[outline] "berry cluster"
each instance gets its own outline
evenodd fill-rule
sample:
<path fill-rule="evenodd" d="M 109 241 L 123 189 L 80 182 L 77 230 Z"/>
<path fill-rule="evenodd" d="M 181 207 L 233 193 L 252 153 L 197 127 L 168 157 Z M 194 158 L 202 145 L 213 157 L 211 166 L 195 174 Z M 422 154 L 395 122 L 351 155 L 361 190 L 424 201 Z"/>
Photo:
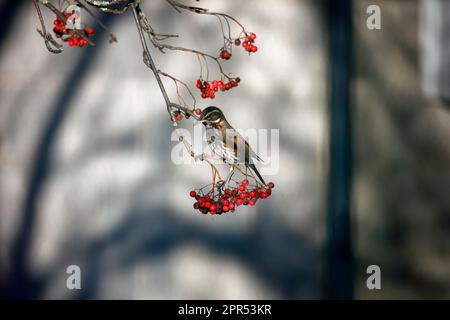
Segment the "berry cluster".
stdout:
<path fill-rule="evenodd" d="M 64 42 L 68 42 L 69 46 L 74 46 L 83 47 L 87 45 L 88 43 L 86 39 L 76 33 L 74 29 L 67 29 L 64 21 L 57 15 L 54 21 L 54 26 L 53 30 L 55 34 L 58 38 L 61 38 Z M 86 37 L 90 37 L 94 35 L 94 29 L 90 27 L 83 30 L 78 30 Z M 64 13 L 64 17 L 67 19 L 72 15 L 69 13 Z"/>
<path fill-rule="evenodd" d="M 232 54 L 231 52 L 225 49 L 222 49 L 220 53 L 220 58 L 225 60 L 229 60 L 231 58 Z"/>
<path fill-rule="evenodd" d="M 245 33 L 239 38 L 234 39 L 234 42 L 231 38 L 227 44 L 220 50 L 220 54 L 219 57 L 224 60 L 229 60 L 232 56 L 232 43 L 237 46 L 242 46 L 247 52 L 252 53 L 256 53 L 258 50 L 258 48 L 254 43 L 256 39 L 256 35 L 255 33 L 251 33 L 249 34 Z"/>
<path fill-rule="evenodd" d="M 246 34 L 244 39 L 242 40 L 239 38 L 234 40 L 234 44 L 239 47 L 242 43 L 242 46 L 247 52 L 251 53 L 255 53 L 258 51 L 258 47 L 254 45 L 254 43 L 256 39 L 256 34 L 254 33 L 252 33 L 248 35 Z"/>
<path fill-rule="evenodd" d="M 254 206 L 259 199 L 266 199 L 271 195 L 274 184 L 271 182 L 266 186 L 261 187 L 256 185 L 251 186 L 248 180 L 245 179 L 234 187 L 223 190 L 220 187 L 218 192 L 214 193 L 213 190 L 206 194 L 203 194 L 201 190 L 197 191 L 194 190 L 190 192 L 190 196 L 196 199 L 196 201 L 192 207 L 204 214 L 210 213 L 212 215 L 235 211 L 236 207 L 243 205 L 248 206 L 246 205 Z"/>
<path fill-rule="evenodd" d="M 204 99 L 209 98 L 214 99 L 215 97 L 215 93 L 219 90 L 223 91 L 227 91 L 237 86 L 240 82 L 241 81 L 239 77 L 233 79 L 228 82 L 224 82 L 221 80 L 214 80 L 209 82 L 207 81 L 203 81 L 200 79 L 198 79 L 196 84 L 197 88 L 201 91 L 201 97 Z"/>
<path fill-rule="evenodd" d="M 190 118 L 190 114 L 180 110 L 174 110 L 176 111 L 172 111 L 173 119 L 178 122 L 182 121 L 184 119 L 188 119 Z M 202 110 L 199 108 L 197 108 L 192 111 L 197 115 L 201 115 L 202 114 Z"/>
<path fill-rule="evenodd" d="M 253 33 L 246 37 L 242 43 L 243 48 L 248 52 L 251 53 L 256 53 L 258 49 L 259 48 L 252 43 L 254 43 L 256 38 L 256 34 L 254 33 Z"/>
<path fill-rule="evenodd" d="M 173 113 L 173 118 L 178 122 L 182 121 L 184 118 L 183 113 L 179 112 L 181 111 L 176 111 L 174 112 Z M 186 113 L 186 118 L 188 118 L 188 116 Z"/>

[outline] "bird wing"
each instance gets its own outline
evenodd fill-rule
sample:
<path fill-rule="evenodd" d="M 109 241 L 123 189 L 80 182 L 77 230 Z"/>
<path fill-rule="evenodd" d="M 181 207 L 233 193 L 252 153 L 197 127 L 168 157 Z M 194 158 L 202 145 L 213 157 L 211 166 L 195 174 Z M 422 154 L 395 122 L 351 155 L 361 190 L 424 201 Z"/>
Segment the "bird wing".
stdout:
<path fill-rule="evenodd" d="M 215 154 L 228 163 L 235 163 L 240 161 L 236 156 L 233 149 L 227 148 L 224 140 L 221 131 L 215 128 L 211 127 L 206 129 L 206 133 L 208 144 L 210 148 L 213 152 Z"/>
<path fill-rule="evenodd" d="M 256 159 L 259 161 L 263 162 L 261 158 L 254 152 L 248 143 L 239 133 L 239 132 L 232 128 L 226 130 L 225 138 L 226 144 L 228 149 L 236 150 L 237 152 L 236 157 L 240 163 L 252 163 L 251 159 Z"/>

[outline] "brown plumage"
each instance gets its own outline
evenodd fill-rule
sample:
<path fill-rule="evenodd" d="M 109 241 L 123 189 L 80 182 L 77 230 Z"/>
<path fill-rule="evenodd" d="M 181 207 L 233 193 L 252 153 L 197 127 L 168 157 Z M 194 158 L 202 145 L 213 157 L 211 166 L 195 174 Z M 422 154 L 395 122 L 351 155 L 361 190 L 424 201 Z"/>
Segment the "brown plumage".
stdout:
<path fill-rule="evenodd" d="M 226 163 L 231 164 L 243 163 L 254 172 L 262 183 L 265 184 L 264 180 L 258 171 L 252 160 L 254 159 L 262 161 L 260 157 L 252 150 L 248 143 L 228 122 L 223 113 L 219 108 L 212 106 L 205 108 L 200 117 L 200 121 L 205 125 L 208 143 L 213 152 L 222 158 Z"/>

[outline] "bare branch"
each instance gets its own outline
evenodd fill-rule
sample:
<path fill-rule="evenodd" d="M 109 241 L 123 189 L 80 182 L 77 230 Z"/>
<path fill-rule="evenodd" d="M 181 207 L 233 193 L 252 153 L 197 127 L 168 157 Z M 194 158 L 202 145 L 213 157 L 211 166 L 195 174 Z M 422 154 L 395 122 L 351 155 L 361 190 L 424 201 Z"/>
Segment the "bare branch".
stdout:
<path fill-rule="evenodd" d="M 46 2 L 44 5 L 60 18 L 65 23 L 67 23 L 67 20 L 65 16 L 55 7 L 50 2 Z M 87 38 L 78 30 L 74 28 L 74 33 L 79 37 L 85 40 L 89 45 L 94 46 L 95 46 L 95 44 Z"/>
<path fill-rule="evenodd" d="M 35 6 L 41 26 L 42 30 L 36 29 L 39 34 L 44 38 L 46 47 L 51 53 L 58 54 L 62 52 L 63 51 L 62 47 L 52 36 L 52 35 L 47 32 L 46 29 L 45 23 L 38 3 L 37 0 L 33 0 L 33 2 Z"/>
<path fill-rule="evenodd" d="M 107 27 L 107 26 L 102 23 L 96 14 L 95 14 L 85 5 L 79 0 L 75 0 L 81 8 L 83 8 L 90 16 L 94 18 L 94 19 L 97 23 L 104 31 L 108 33 L 109 37 L 109 43 L 117 42 L 117 38 L 116 37 Z"/>

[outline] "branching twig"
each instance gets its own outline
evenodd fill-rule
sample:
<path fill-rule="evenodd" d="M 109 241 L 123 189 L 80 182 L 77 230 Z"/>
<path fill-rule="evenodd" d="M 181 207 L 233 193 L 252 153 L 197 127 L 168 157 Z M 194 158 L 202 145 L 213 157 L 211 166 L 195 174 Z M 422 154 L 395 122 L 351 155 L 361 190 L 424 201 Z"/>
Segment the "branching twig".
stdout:
<path fill-rule="evenodd" d="M 222 17 L 227 20 L 227 19 L 231 20 L 237 24 L 242 30 L 245 34 L 246 32 L 244 26 L 237 20 L 233 17 L 227 14 L 215 12 L 211 12 L 207 9 L 199 7 L 189 6 L 183 4 L 175 0 L 166 0 L 167 2 L 179 12 L 181 12 L 180 8 L 181 9 L 182 9 L 193 12 L 198 14 L 202 14 Z"/>
<path fill-rule="evenodd" d="M 177 88 L 177 93 L 179 96 L 178 89 L 178 83 L 179 83 L 187 90 L 193 101 L 193 105 L 195 106 L 196 105 L 196 101 L 195 97 L 189 87 L 186 83 L 160 70 L 158 70 L 158 73 L 173 80 L 174 81 Z"/>
<path fill-rule="evenodd" d="M 67 23 L 67 20 L 65 16 L 55 7 L 49 2 L 44 3 L 44 5 L 60 18 L 64 23 Z M 79 37 L 85 40 L 89 45 L 94 46 L 95 46 L 95 44 L 83 35 L 80 31 L 75 28 L 73 29 L 74 33 Z"/>
<path fill-rule="evenodd" d="M 171 102 L 169 98 L 166 90 L 161 79 L 160 75 L 157 70 L 147 45 L 140 21 L 140 15 L 141 11 L 140 7 L 138 3 L 132 3 L 132 10 L 140 38 L 143 51 L 144 61 L 147 66 L 152 70 L 157 81 L 164 98 L 166 105 L 168 113 L 169 112 L 172 122 L 176 123 L 171 110 Z"/>
<path fill-rule="evenodd" d="M 62 47 L 46 30 L 45 23 L 38 3 L 37 0 L 33 0 L 33 2 L 35 6 L 41 26 L 42 30 L 37 29 L 37 32 L 44 38 L 45 44 L 48 50 L 53 53 L 57 54 L 62 52 L 63 51 Z"/>
<path fill-rule="evenodd" d="M 109 41 L 110 43 L 117 42 L 117 39 L 113 33 L 108 29 L 106 25 L 102 23 L 96 14 L 95 14 L 86 6 L 79 0 L 75 0 L 79 6 L 85 10 L 90 16 L 94 18 L 94 19 L 97 23 L 104 31 L 108 33 L 109 37 Z"/>
<path fill-rule="evenodd" d="M 151 43 L 163 53 L 165 53 L 164 49 L 176 51 L 181 51 L 193 53 L 200 56 L 204 58 L 208 58 L 214 61 L 217 65 L 221 74 L 228 79 L 231 79 L 231 77 L 227 75 L 224 71 L 222 66 L 219 60 L 219 57 L 212 56 L 212 55 L 201 51 L 178 46 L 174 46 L 167 44 L 162 43 L 159 41 L 165 39 L 158 39 L 158 36 L 171 37 L 178 37 L 178 35 L 160 35 L 156 34 L 148 21 L 147 17 L 146 17 L 141 10 L 139 13 L 139 20 L 141 24 L 142 28 L 148 36 Z"/>

